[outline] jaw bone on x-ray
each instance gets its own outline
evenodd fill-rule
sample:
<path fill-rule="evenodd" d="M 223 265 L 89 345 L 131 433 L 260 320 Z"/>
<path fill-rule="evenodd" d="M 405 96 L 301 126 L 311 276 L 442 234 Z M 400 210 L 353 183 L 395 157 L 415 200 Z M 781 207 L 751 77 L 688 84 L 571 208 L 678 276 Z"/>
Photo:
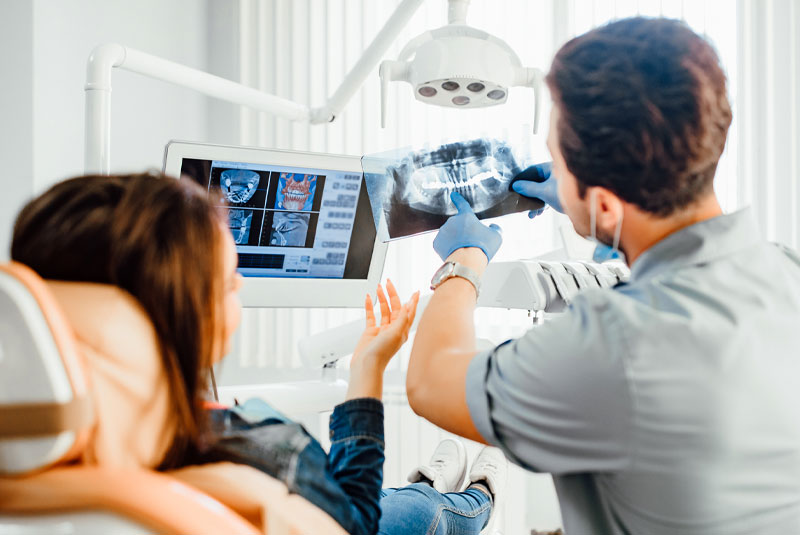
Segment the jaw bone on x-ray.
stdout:
<path fill-rule="evenodd" d="M 255 171 L 243 169 L 229 169 L 222 172 L 220 178 L 220 187 L 222 192 L 229 202 L 236 204 L 240 204 L 248 201 L 254 194 L 260 178 L 259 174 Z"/>
<path fill-rule="evenodd" d="M 273 223 L 270 244 L 274 246 L 289 247 L 294 246 L 301 247 L 305 245 L 309 226 L 310 214 L 306 214 L 289 212 L 275 212 L 273 215 Z"/>
<path fill-rule="evenodd" d="M 494 140 L 479 139 L 443 145 L 433 150 L 410 151 L 404 150 L 364 157 L 363 164 L 367 187 L 378 232 L 383 242 L 437 229 L 457 210 L 450 199 L 451 192 L 457 191 L 468 201 L 480 219 L 495 217 L 511 213 L 540 208 L 544 205 L 540 201 L 522 197 L 510 189 L 512 179 L 522 169 L 507 143 Z"/>
<path fill-rule="evenodd" d="M 229 226 L 233 236 L 234 240 L 237 245 L 247 245 L 249 238 L 253 212 L 252 210 L 237 209 L 231 209 L 228 214 L 229 218 Z"/>

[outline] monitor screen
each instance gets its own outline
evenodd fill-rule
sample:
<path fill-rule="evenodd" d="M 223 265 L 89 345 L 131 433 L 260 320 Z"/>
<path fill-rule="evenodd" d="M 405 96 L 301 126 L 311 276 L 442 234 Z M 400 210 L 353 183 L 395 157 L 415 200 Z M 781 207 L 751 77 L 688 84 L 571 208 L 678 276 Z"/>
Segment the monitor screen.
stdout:
<path fill-rule="evenodd" d="M 369 273 L 371 253 L 376 234 L 362 172 L 224 160 L 182 158 L 180 178 L 188 178 L 217 194 L 228 209 L 229 226 L 239 254 L 239 270 L 242 275 L 249 277 L 311 278 L 326 279 L 366 279 Z"/>
<path fill-rule="evenodd" d="M 365 294 L 374 295 L 382 273 L 387 245 L 378 239 L 359 156 L 339 155 L 173 141 L 166 146 L 163 169 L 167 175 L 196 182 L 213 194 L 228 211 L 228 225 L 237 247 L 240 273 L 246 277 L 239 296 L 246 307 L 363 307 Z"/>

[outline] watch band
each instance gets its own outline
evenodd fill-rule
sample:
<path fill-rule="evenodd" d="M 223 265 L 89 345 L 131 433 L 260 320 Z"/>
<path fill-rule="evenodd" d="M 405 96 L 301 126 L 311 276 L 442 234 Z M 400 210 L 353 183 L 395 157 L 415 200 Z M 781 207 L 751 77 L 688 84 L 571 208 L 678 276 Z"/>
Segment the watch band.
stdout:
<path fill-rule="evenodd" d="M 477 272 L 461 264 L 453 262 L 447 262 L 440 267 L 431 283 L 431 289 L 434 290 L 447 280 L 456 277 L 462 278 L 468 281 L 474 286 L 476 293 L 476 298 L 480 293 L 480 278 Z M 438 281 L 436 279 L 438 274 L 450 266 L 452 266 L 451 270 Z"/>

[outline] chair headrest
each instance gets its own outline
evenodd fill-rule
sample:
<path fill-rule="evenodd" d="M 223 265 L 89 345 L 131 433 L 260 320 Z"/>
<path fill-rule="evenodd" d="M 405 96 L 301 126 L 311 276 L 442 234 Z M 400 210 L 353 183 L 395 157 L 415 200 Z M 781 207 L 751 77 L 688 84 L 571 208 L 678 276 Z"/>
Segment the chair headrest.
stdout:
<path fill-rule="evenodd" d="M 13 262 L 0 265 L 0 387 L 0 474 L 20 475 L 77 458 L 86 443 L 95 417 L 88 393 L 86 369 L 76 346 L 70 326 L 44 281 L 35 272 L 21 264 Z"/>

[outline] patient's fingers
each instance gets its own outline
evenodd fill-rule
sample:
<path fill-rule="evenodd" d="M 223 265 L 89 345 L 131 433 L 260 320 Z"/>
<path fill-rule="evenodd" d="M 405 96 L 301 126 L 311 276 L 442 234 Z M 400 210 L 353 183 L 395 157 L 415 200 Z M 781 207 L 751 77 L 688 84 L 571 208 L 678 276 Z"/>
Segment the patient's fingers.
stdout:
<path fill-rule="evenodd" d="M 408 338 L 411 326 L 412 326 L 413 320 L 412 312 L 411 311 L 413 307 L 411 303 L 407 303 L 404 308 L 402 316 L 403 327 L 402 332 L 402 343 L 406 342 Z"/>
<path fill-rule="evenodd" d="M 396 289 L 390 279 L 387 278 L 386 285 L 391 306 L 392 319 L 395 319 L 400 310 L 402 306 L 402 303 Z"/>
<path fill-rule="evenodd" d="M 410 301 L 410 314 L 409 312 L 410 323 L 413 323 L 416 315 L 417 307 L 419 300 L 420 293 L 418 290 L 412 297 Z"/>
<path fill-rule="evenodd" d="M 389 304 L 387 298 L 381 285 L 379 284 L 377 288 L 377 295 L 380 307 L 381 316 L 381 320 L 380 325 L 383 326 L 388 325 L 390 321 L 390 316 L 391 316 Z"/>
<path fill-rule="evenodd" d="M 374 306 L 370 295 L 368 293 L 365 300 L 366 322 L 366 328 L 376 327 L 376 319 L 374 311 Z"/>
<path fill-rule="evenodd" d="M 408 304 L 400 306 L 402 307 L 397 311 L 396 316 L 387 330 L 390 331 L 396 332 L 405 340 L 410 323 L 408 322 L 409 312 Z"/>

